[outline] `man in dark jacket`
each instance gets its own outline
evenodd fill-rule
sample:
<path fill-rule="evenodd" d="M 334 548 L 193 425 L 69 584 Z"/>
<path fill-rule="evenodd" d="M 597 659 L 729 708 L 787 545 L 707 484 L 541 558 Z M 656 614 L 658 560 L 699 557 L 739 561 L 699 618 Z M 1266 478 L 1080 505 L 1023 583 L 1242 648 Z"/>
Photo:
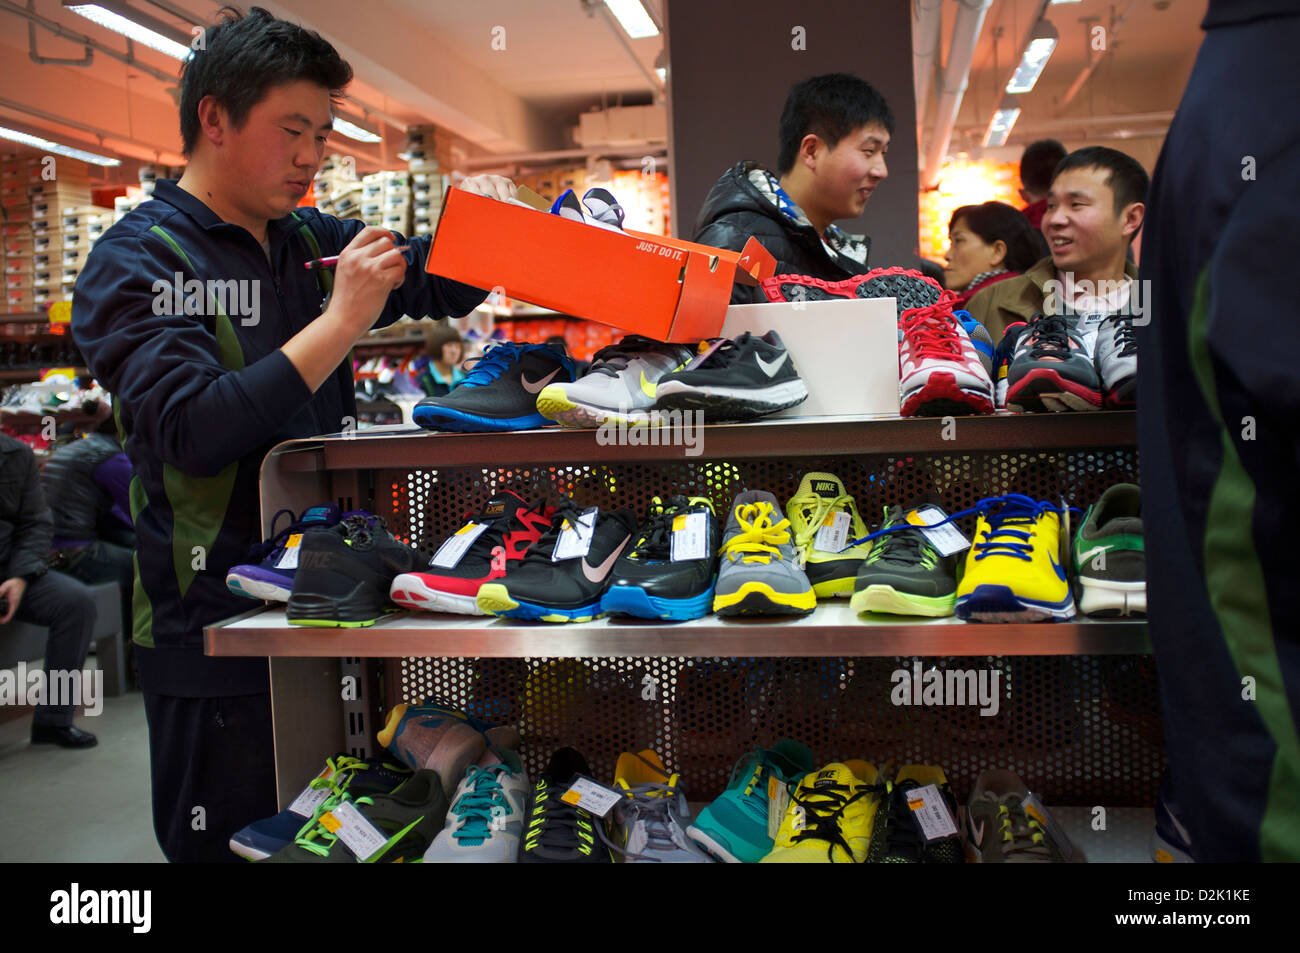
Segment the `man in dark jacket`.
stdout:
<path fill-rule="evenodd" d="M 71 684 L 65 677 L 51 678 L 52 673 L 83 672 L 96 617 L 96 608 L 87 586 L 61 573 L 48 571 L 47 557 L 52 533 L 52 518 L 41 489 L 37 465 L 28 445 L 0 433 L 0 577 L 0 625 L 15 619 L 49 628 L 44 663 L 46 693 Z M 74 706 L 72 698 L 50 698 L 35 707 L 31 737 L 32 744 L 55 744 L 73 749 L 96 746 L 97 737 L 72 725 Z"/>
<path fill-rule="evenodd" d="M 873 191 L 888 175 L 885 159 L 895 120 L 884 97 L 868 83 L 850 74 L 826 74 L 800 82 L 790 90 L 780 121 L 780 150 L 776 173 L 753 161 L 743 161 L 724 173 L 706 198 L 696 221 L 694 242 L 739 251 L 754 236 L 777 260 L 776 274 L 804 274 L 834 282 L 868 271 L 869 238 L 844 232 L 833 222 L 860 216 Z M 737 284 L 733 290 L 732 303 L 766 301 L 757 288 Z"/>

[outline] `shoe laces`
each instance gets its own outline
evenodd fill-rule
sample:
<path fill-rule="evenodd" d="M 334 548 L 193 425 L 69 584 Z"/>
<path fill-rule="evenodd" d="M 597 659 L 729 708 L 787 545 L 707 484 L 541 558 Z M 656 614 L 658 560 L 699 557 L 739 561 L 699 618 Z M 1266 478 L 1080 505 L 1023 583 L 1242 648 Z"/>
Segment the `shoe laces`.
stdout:
<path fill-rule="evenodd" d="M 1020 855 L 1050 860 L 1051 848 L 1045 831 L 1040 823 L 1025 810 L 1019 795 L 1013 792 L 997 798 L 991 792 L 984 796 L 990 800 L 998 800 L 999 835 L 1004 856 Z"/>
<path fill-rule="evenodd" d="M 307 526 L 300 520 L 295 520 L 295 512 L 291 509 L 280 509 L 273 517 L 271 524 L 272 534 L 269 539 L 254 544 L 249 551 L 249 562 L 253 564 L 259 563 L 281 548 L 292 533 L 301 531 Z M 284 514 L 289 515 L 290 523 L 286 528 L 276 533 L 275 526 Z"/>
<path fill-rule="evenodd" d="M 957 322 L 952 313 L 951 300 L 942 297 L 936 304 L 904 311 L 900 318 L 900 324 L 915 357 L 921 359 L 959 360 L 964 357 L 961 334 Z"/>
<path fill-rule="evenodd" d="M 918 563 L 927 569 L 933 569 L 938 561 L 938 552 L 918 528 L 908 532 L 894 532 L 883 537 L 872 548 L 865 561 L 868 566 L 882 562 L 889 564 L 912 566 Z M 885 509 L 885 528 L 911 526 L 906 520 L 906 514 L 901 508 Z"/>
<path fill-rule="evenodd" d="M 712 502 L 706 498 L 698 497 L 689 498 L 680 495 L 671 497 L 665 502 L 661 497 L 654 497 L 648 510 L 647 523 L 640 537 L 629 553 L 630 558 L 643 560 L 662 561 L 670 559 L 672 529 L 675 518 L 689 512 L 703 509 L 712 515 L 713 511 Z"/>
<path fill-rule="evenodd" d="M 483 840 L 490 839 L 493 829 L 494 818 L 508 816 L 513 810 L 506 797 L 501 782 L 501 775 L 514 773 L 508 764 L 499 763 L 491 765 L 471 767 L 467 775 L 469 783 L 465 792 L 451 808 L 451 812 L 459 818 L 459 823 L 452 835 L 456 840 L 469 839 Z"/>
<path fill-rule="evenodd" d="M 569 499 L 564 499 L 553 514 L 550 527 L 544 531 L 538 542 L 529 548 L 524 557 L 521 565 L 537 563 L 550 563 L 552 554 L 564 527 L 566 519 L 575 532 L 582 533 L 581 517 L 585 510 Z"/>
<path fill-rule="evenodd" d="M 1036 537 L 1038 520 L 1045 514 L 1056 512 L 1055 505 L 1046 501 L 1036 501 L 1029 497 L 1018 494 L 1010 494 L 986 501 L 1000 506 L 998 512 L 993 513 L 982 507 L 978 511 L 987 521 L 987 532 L 974 543 L 975 560 L 982 560 L 990 556 L 1007 556 L 1032 562 L 1032 540 Z"/>
<path fill-rule="evenodd" d="M 524 837 L 524 850 L 529 851 L 539 847 L 566 850 L 576 849 L 584 855 L 590 855 L 594 849 L 598 835 L 590 813 L 562 800 L 564 785 L 550 785 L 546 778 L 539 778 L 536 784 L 533 803 Z"/>
<path fill-rule="evenodd" d="M 678 828 L 675 812 L 681 794 L 678 775 L 673 773 L 666 782 L 650 782 L 631 786 L 621 779 L 616 780 L 617 789 L 627 798 L 619 806 L 625 814 L 625 823 L 629 826 L 643 822 L 646 836 L 645 854 L 633 853 L 603 838 L 609 847 L 629 860 L 660 862 L 660 858 L 648 856 L 650 851 L 674 851 L 679 845 L 673 829 Z"/>
<path fill-rule="evenodd" d="M 543 349 L 548 355 L 553 357 L 572 374 L 573 366 L 568 356 L 547 345 L 537 344 L 518 344 L 506 341 L 499 341 L 487 347 L 481 358 L 467 360 L 462 366 L 468 369 L 467 375 L 458 387 L 479 387 L 491 385 L 508 369 L 528 353 Z"/>
<path fill-rule="evenodd" d="M 1133 316 L 1128 314 L 1110 316 L 1108 320 L 1112 328 L 1113 340 L 1116 350 L 1116 356 L 1129 356 L 1135 354 L 1137 349 L 1137 342 Z"/>
<path fill-rule="evenodd" d="M 364 549 L 372 545 L 376 532 L 376 527 L 386 532 L 386 525 L 380 517 L 365 511 L 349 511 L 343 515 L 338 525 L 342 527 L 345 535 L 345 539 L 349 545 Z"/>
<path fill-rule="evenodd" d="M 734 563 L 740 555 L 745 563 L 770 563 L 772 555 L 779 559 L 783 558 L 778 545 L 789 543 L 791 539 L 789 519 L 783 519 L 778 523 L 772 523 L 774 507 L 769 501 L 758 502 L 738 505 L 734 511 L 740 530 L 724 543 L 721 551 Z"/>
<path fill-rule="evenodd" d="M 1020 337 L 1018 346 L 1028 346 L 1030 355 L 1034 359 L 1053 358 L 1059 360 L 1067 360 L 1071 355 L 1071 341 L 1069 335 L 1070 326 L 1064 316 L 1036 314 Z"/>
<path fill-rule="evenodd" d="M 799 843 L 806 840 L 815 840 L 827 842 L 827 860 L 834 860 L 834 847 L 840 846 L 849 857 L 853 857 L 852 849 L 843 835 L 842 822 L 845 811 L 854 802 L 885 790 L 884 786 L 868 785 L 862 781 L 848 784 L 826 783 L 816 787 L 800 786 L 792 793 L 790 801 L 792 806 L 797 805 L 804 813 L 805 819 L 803 827 L 792 835 L 791 843 Z"/>
<path fill-rule="evenodd" d="M 833 498 L 824 497 L 811 491 L 794 497 L 790 501 L 790 510 L 801 512 L 804 525 L 795 532 L 794 540 L 796 548 L 803 550 L 814 542 L 817 533 L 829 513 L 843 510 L 849 513 L 852 519 L 851 527 L 862 524 L 852 495 L 845 493 Z"/>

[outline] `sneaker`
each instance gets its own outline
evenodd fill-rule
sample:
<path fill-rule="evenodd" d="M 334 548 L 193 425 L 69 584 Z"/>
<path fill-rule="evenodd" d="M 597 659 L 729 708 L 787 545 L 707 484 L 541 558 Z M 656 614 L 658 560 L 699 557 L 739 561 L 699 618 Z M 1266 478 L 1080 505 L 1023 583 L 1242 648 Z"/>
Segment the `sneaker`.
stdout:
<path fill-rule="evenodd" d="M 1136 407 L 1137 380 L 1137 344 L 1132 315 L 1108 315 L 1099 326 L 1095 348 L 1095 362 L 1103 393 L 1105 406 L 1109 408 L 1124 409 Z"/>
<path fill-rule="evenodd" d="M 472 716 L 436 698 L 427 697 L 415 705 L 400 703 L 393 711 L 401 710 L 403 714 L 409 712 L 426 716 L 436 714 L 450 717 L 463 722 L 471 728 L 483 735 L 488 745 L 500 748 L 518 749 L 522 739 L 517 728 Z M 390 719 L 400 719 L 400 715 L 390 713 Z"/>
<path fill-rule="evenodd" d="M 652 619 L 685 620 L 702 617 L 712 610 L 717 564 L 717 552 L 721 542 L 721 530 L 711 500 L 701 497 L 672 496 L 666 502 L 657 496 L 653 499 L 636 541 L 614 565 L 608 588 L 601 598 L 601 612 L 606 615 L 621 615 Z M 700 547 L 694 551 L 685 549 L 692 541 Z"/>
<path fill-rule="evenodd" d="M 608 424 L 650 424 L 657 421 L 649 412 L 656 402 L 655 387 L 663 375 L 689 362 L 693 355 L 692 348 L 658 342 L 639 335 L 625 335 L 618 344 L 605 347 L 595 353 L 588 374 L 574 381 L 550 384 L 541 391 L 536 400 L 537 411 L 547 418 L 568 427 L 599 427 Z"/>
<path fill-rule="evenodd" d="M 781 275 L 762 280 L 761 287 L 770 302 L 792 302 L 841 298 L 874 298 L 891 297 L 896 299 L 898 316 L 901 320 L 903 311 L 933 306 L 939 301 L 944 289 L 936 282 L 917 271 L 894 267 L 878 269 L 840 281 L 830 282 L 804 275 Z"/>
<path fill-rule="evenodd" d="M 425 863 L 516 863 L 523 826 L 524 812 L 531 788 L 516 752 L 506 749 L 490 749 L 477 763 L 469 767 L 453 795 L 444 827 L 424 854 Z"/>
<path fill-rule="evenodd" d="M 931 617 L 945 617 L 953 614 L 957 595 L 957 555 L 943 557 L 920 530 L 908 530 L 888 534 L 877 539 L 856 577 L 850 606 L 855 613 L 876 612 Z M 885 509 L 883 529 L 909 525 L 906 517 L 923 503 L 907 507 L 891 507 Z"/>
<path fill-rule="evenodd" d="M 843 547 L 844 543 L 867 535 L 867 528 L 858 511 L 854 500 L 838 477 L 831 473 L 811 472 L 804 475 L 796 493 L 789 501 L 786 509 L 794 535 L 794 545 L 800 556 L 804 571 L 818 599 L 852 595 L 856 576 L 871 548 L 870 544 L 861 544 L 848 548 Z M 841 531 L 836 549 L 818 549 L 819 534 L 826 546 L 837 545 L 834 541 L 827 541 L 826 536 L 837 523 Z"/>
<path fill-rule="evenodd" d="M 1155 812 L 1155 824 L 1150 843 L 1151 859 L 1157 863 L 1195 863 L 1191 850 L 1191 835 L 1178 818 L 1179 807 L 1174 796 L 1172 784 L 1167 771 L 1161 780 Z"/>
<path fill-rule="evenodd" d="M 806 774 L 791 794 L 789 804 L 771 852 L 761 859 L 760 863 L 862 863 L 866 861 L 876 815 L 886 788 L 877 784 L 877 768 L 864 760 L 830 764 L 816 772 Z"/>
<path fill-rule="evenodd" d="M 805 746 L 789 738 L 780 740 L 772 749 L 755 749 L 736 763 L 725 791 L 702 811 L 694 823 L 687 830 L 688 835 L 710 854 L 728 863 L 757 863 L 772 851 L 774 840 L 768 833 L 768 816 L 771 802 L 779 785 L 797 784 L 813 767 L 812 752 Z"/>
<path fill-rule="evenodd" d="M 234 566 L 229 570 L 226 580 L 228 589 L 233 593 L 253 599 L 286 603 L 289 598 L 298 561 L 301 534 L 312 528 L 327 528 L 337 524 L 342 516 L 340 508 L 331 502 L 307 509 L 300 518 L 295 521 L 293 510 L 282 509 L 273 516 L 271 537 L 251 549 L 248 563 Z M 286 513 L 291 521 L 283 530 L 276 531 L 275 526 Z"/>
<path fill-rule="evenodd" d="M 994 370 L 995 352 L 995 347 L 987 329 L 966 310 L 953 310 L 953 315 L 963 327 L 975 348 L 986 373 L 992 379 Z"/>
<path fill-rule="evenodd" d="M 759 338 L 746 331 L 734 340 L 717 341 L 682 368 L 664 374 L 656 385 L 654 411 L 703 410 L 707 418 L 715 422 L 729 420 L 742 421 L 756 419 L 797 405 L 807 399 L 808 391 L 777 332 L 771 330 Z"/>
<path fill-rule="evenodd" d="M 868 862 L 875 863 L 960 863 L 964 860 L 957 801 L 942 768 L 929 766 L 911 765 L 900 768 L 885 803 L 878 814 Z M 950 835 L 927 840 L 909 797 L 910 792 L 931 785 L 937 789 L 957 830 Z"/>
<path fill-rule="evenodd" d="M 477 596 L 477 606 L 483 613 L 513 618 L 554 622 L 587 622 L 601 615 L 601 598 L 608 584 L 614 564 L 634 538 L 636 523 L 632 510 L 596 510 L 594 525 L 589 528 L 581 520 L 584 510 L 567 500 L 556 511 L 550 528 L 515 567 L 500 581 L 482 584 Z M 578 539 L 587 532 L 591 536 L 586 554 L 555 559 L 563 537 Z"/>
<path fill-rule="evenodd" d="M 463 381 L 446 395 L 426 398 L 417 403 L 412 412 L 414 422 L 425 429 L 467 432 L 493 432 L 521 430 L 545 426 L 551 422 L 537 411 L 537 396 L 549 383 L 573 381 L 575 374 L 574 362 L 558 348 L 540 344 L 516 344 L 502 341 L 491 345 L 476 362 Z"/>
<path fill-rule="evenodd" d="M 1095 410 L 1102 406 L 1101 383 L 1092 355 L 1082 337 L 1064 317 L 1038 314 L 1018 335 L 1007 372 L 1007 407 L 1016 411 Z"/>
<path fill-rule="evenodd" d="M 347 790 L 354 797 L 389 793 L 412 775 L 408 769 L 379 757 L 360 759 L 343 754 L 327 759 L 325 767 L 289 807 L 275 815 L 253 822 L 234 834 L 229 841 L 230 848 L 235 854 L 252 861 L 264 860 L 291 843 L 306 824 L 313 823 L 323 810 L 324 801 Z"/>
<path fill-rule="evenodd" d="M 933 306 L 904 311 L 900 320 L 901 341 L 899 346 L 901 415 L 906 416 L 932 416 L 990 414 L 994 407 L 994 388 L 982 357 L 961 322 L 955 318 L 948 301 L 942 300 Z"/>
<path fill-rule="evenodd" d="M 637 753 L 622 753 L 616 764 L 614 789 L 625 796 L 614 807 L 609 817 L 610 830 L 615 842 L 614 849 L 628 862 L 708 863 L 710 857 L 686 835 L 686 828 L 690 822 L 690 810 L 675 773 L 669 774 L 659 756 L 651 749 Z"/>
<path fill-rule="evenodd" d="M 555 751 L 547 767 L 537 778 L 527 809 L 528 824 L 519 847 L 519 863 L 611 863 L 610 852 L 595 828 L 601 822 L 588 812 L 563 800 L 563 796 L 578 775 L 591 776 L 590 769 L 581 754 L 572 748 L 563 747 Z"/>
<path fill-rule="evenodd" d="M 994 350 L 994 359 L 995 401 L 997 409 L 1007 409 L 1008 374 L 1010 365 L 1019 336 L 1029 325 L 1023 320 L 1008 325 Z"/>
<path fill-rule="evenodd" d="M 967 810 L 967 861 L 977 863 L 1064 863 L 1065 859 L 1035 812 L 1027 809 L 1024 804 L 1029 795 L 1028 789 L 1017 775 L 1007 769 L 989 769 L 980 774 L 972 791 Z M 1073 859 L 1083 861 L 1083 854 L 1075 847 Z"/>
<path fill-rule="evenodd" d="M 401 703 L 390 712 L 384 727 L 377 735 L 377 740 L 413 771 L 430 770 L 436 772 L 450 798 L 468 767 L 479 759 L 487 748 L 488 741 L 483 732 L 469 724 L 462 713 L 434 706 Z"/>
<path fill-rule="evenodd" d="M 1073 541 L 1075 569 L 1080 589 L 1079 610 L 1086 616 L 1115 616 L 1146 615 L 1145 559 L 1140 487 L 1133 484 L 1117 484 L 1104 491 L 1099 501 L 1088 509 Z"/>
<path fill-rule="evenodd" d="M 1066 621 L 1074 617 L 1075 606 L 1062 557 L 1061 514 L 1053 503 L 1013 494 L 981 501 L 975 540 L 967 555 L 964 574 L 957 589 L 956 615 L 963 620 L 977 622 L 1017 622 Z"/>
<path fill-rule="evenodd" d="M 622 209 L 606 189 L 591 189 L 581 203 L 572 189 L 566 189 L 552 205 L 550 212 L 568 220 L 621 232 Z M 599 192 L 608 197 L 608 202 L 596 197 L 589 205 L 586 199 L 593 199 L 593 192 Z"/>
<path fill-rule="evenodd" d="M 393 538 L 379 518 L 364 512 L 346 513 L 341 522 L 330 528 L 309 530 L 302 536 L 298 566 L 286 612 L 290 625 L 323 627 L 367 627 L 397 609 L 388 598 L 393 578 L 419 568 L 421 557 L 417 552 Z"/>
<path fill-rule="evenodd" d="M 602 224 L 622 231 L 625 214 L 625 210 L 610 191 L 599 187 L 595 187 L 588 190 L 583 196 L 582 203 L 590 219 L 594 219 L 597 224 Z"/>
<path fill-rule="evenodd" d="M 390 599 L 408 609 L 482 616 L 475 599 L 483 583 L 500 579 L 521 562 L 526 552 L 550 526 L 553 509 L 539 500 L 529 504 L 514 492 L 504 491 L 490 498 L 480 514 L 467 519 L 466 524 L 444 543 L 425 570 L 397 575 L 390 588 Z M 459 538 L 472 533 L 478 534 L 468 548 L 457 553 L 447 547 Z"/>
<path fill-rule="evenodd" d="M 759 615 L 808 615 L 816 608 L 816 596 L 808 577 L 800 566 L 799 554 L 791 538 L 790 523 L 783 515 L 775 497 L 766 491 L 747 491 L 734 498 L 725 532 L 713 605 L 714 612 L 720 616 Z"/>
<path fill-rule="evenodd" d="M 269 858 L 270 863 L 371 863 L 419 861 L 443 825 L 448 808 L 448 800 L 438 775 L 433 770 L 418 770 L 392 793 L 353 797 L 346 791 L 326 803 L 316 822 L 305 827 L 293 842 Z M 366 856 L 358 856 L 337 833 L 339 819 L 332 813 L 343 804 L 351 804 L 373 830 L 372 837 L 378 848 Z"/>

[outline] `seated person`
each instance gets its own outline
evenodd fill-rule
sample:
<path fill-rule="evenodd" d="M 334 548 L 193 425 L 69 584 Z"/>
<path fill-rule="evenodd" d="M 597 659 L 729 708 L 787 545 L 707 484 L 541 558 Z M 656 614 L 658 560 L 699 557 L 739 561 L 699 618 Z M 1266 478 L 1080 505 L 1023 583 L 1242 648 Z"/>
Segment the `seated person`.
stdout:
<path fill-rule="evenodd" d="M 944 270 L 944 286 L 959 295 L 953 309 L 962 309 L 976 292 L 995 283 L 1018 276 L 1047 254 L 1047 247 L 1042 235 L 1031 227 L 1022 212 L 1005 203 L 990 201 L 981 204 L 959 207 L 951 216 L 949 229 L 950 243 L 946 254 L 947 266 Z"/>
<path fill-rule="evenodd" d="M 1020 195 L 1028 203 L 1022 212 L 1034 229 L 1040 229 L 1043 216 L 1046 210 L 1048 192 L 1054 170 L 1067 155 L 1064 145 L 1054 139 L 1043 139 L 1029 144 L 1022 154 L 1019 167 L 1021 183 Z"/>
<path fill-rule="evenodd" d="M 885 159 L 895 120 L 885 98 L 867 82 L 849 74 L 828 74 L 801 81 L 791 89 L 780 120 L 780 152 L 775 173 L 752 161 L 742 161 L 722 175 L 708 195 L 696 221 L 694 242 L 740 252 L 750 237 L 756 238 L 777 261 L 776 274 L 805 274 L 833 282 L 868 272 L 869 238 L 846 233 L 832 222 L 861 216 L 874 189 L 888 176 Z M 736 284 L 731 303 L 748 303 L 766 300 L 757 288 Z"/>
<path fill-rule="evenodd" d="M 965 307 L 988 331 L 994 342 L 998 342 L 1009 324 L 1028 321 L 1037 313 L 1076 314 L 1121 313 L 1128 305 L 1131 280 L 1137 277 L 1137 268 L 1125 258 L 1131 243 L 1142 226 L 1149 177 L 1140 164 L 1129 155 L 1104 147 L 1087 147 L 1070 154 L 1056 167 L 1041 228 L 1051 254 L 1034 264 L 1023 275 L 993 284 L 972 296 Z M 1049 296 L 1048 281 L 1059 282 L 1064 294 Z M 1112 293 L 1098 297 L 1092 293 L 1110 288 Z"/>
<path fill-rule="evenodd" d="M 427 396 L 444 396 L 464 380 L 466 375 L 461 366 L 464 356 L 464 344 L 458 330 L 447 323 L 425 328 L 427 363 L 421 368 L 416 377 L 417 382 Z"/>

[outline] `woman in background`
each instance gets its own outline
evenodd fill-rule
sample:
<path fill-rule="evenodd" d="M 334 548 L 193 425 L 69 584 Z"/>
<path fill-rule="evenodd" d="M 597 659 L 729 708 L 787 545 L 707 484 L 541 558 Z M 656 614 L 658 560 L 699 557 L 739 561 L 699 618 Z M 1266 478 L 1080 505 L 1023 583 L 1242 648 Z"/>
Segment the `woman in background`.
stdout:
<path fill-rule="evenodd" d="M 990 201 L 982 204 L 959 207 L 950 217 L 950 244 L 946 254 L 945 286 L 959 295 L 953 309 L 961 309 L 976 292 L 995 283 L 1018 275 L 1050 253 L 1040 232 L 1034 230 L 1022 212 L 1005 203 Z"/>
<path fill-rule="evenodd" d="M 433 326 L 425 329 L 427 364 L 418 372 L 416 380 L 427 396 L 443 396 L 463 381 L 466 375 L 461 367 L 464 356 L 464 344 L 458 330 L 447 324 Z"/>

